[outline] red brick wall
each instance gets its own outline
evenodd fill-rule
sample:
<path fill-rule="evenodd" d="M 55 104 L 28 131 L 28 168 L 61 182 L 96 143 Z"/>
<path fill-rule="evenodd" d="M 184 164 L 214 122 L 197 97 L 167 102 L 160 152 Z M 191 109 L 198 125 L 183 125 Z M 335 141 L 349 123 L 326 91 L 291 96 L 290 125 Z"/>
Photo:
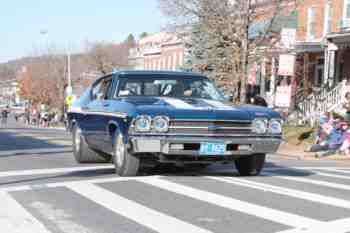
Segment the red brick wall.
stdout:
<path fill-rule="evenodd" d="M 299 26 L 297 36 L 299 41 L 308 41 L 307 33 L 308 9 L 312 7 L 316 7 L 316 20 L 317 24 L 316 29 L 316 35 L 315 39 L 322 39 L 324 30 L 325 7 L 328 0 L 303 0 L 298 7 L 298 18 Z M 339 31 L 339 23 L 342 18 L 343 10 L 343 0 L 332 0 L 333 15 L 332 16 L 332 31 Z"/>
<path fill-rule="evenodd" d="M 149 70 L 173 70 L 182 67 L 184 60 L 184 50 L 183 46 L 175 45 L 177 46 L 172 46 L 166 47 L 162 49 L 161 54 L 157 55 L 155 55 L 145 56 L 144 61 L 144 69 Z"/>

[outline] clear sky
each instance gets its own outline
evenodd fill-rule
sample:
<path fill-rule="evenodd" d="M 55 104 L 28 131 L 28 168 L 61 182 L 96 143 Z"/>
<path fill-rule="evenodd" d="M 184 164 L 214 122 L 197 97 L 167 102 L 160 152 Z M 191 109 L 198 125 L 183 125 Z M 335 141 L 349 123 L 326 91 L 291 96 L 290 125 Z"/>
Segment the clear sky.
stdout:
<path fill-rule="evenodd" d="M 166 21 L 158 9 L 157 0 L 10 0 L 6 1 L 1 1 L 0 12 L 0 62 L 4 62 L 10 59 L 18 58 L 24 56 L 33 55 L 36 49 L 43 49 L 50 45 L 54 45 L 59 48 L 64 48 L 67 43 L 75 50 L 84 48 L 85 41 L 113 41 L 117 42 L 125 39 L 130 32 L 138 36 L 142 31 L 150 32 L 154 32 L 158 31 L 165 25 Z M 45 35 L 39 33 L 44 30 L 49 32 Z"/>

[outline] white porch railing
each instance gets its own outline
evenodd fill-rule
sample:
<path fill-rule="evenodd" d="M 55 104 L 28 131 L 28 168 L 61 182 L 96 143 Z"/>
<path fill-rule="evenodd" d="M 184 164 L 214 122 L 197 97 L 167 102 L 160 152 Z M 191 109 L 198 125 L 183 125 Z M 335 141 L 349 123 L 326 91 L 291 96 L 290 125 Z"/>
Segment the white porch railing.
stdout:
<path fill-rule="evenodd" d="M 299 103 L 297 103 L 298 109 L 298 116 L 299 120 L 306 121 L 310 122 L 311 125 L 315 125 L 315 123 L 319 120 L 320 116 L 326 112 L 335 111 L 333 112 L 338 112 L 342 107 L 341 102 L 342 104 L 342 99 L 346 91 L 346 87 L 344 82 L 340 82 L 339 84 L 332 89 L 328 91 L 324 88 L 320 93 L 316 94 L 312 94 L 306 98 L 306 99 Z"/>

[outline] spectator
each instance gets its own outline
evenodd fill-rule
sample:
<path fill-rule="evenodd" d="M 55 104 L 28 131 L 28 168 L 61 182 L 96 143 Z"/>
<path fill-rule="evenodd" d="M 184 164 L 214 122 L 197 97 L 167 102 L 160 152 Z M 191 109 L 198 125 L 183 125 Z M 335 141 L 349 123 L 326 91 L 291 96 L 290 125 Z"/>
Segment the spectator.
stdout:
<path fill-rule="evenodd" d="M 348 126 L 349 125 L 345 122 L 340 122 L 337 126 L 332 129 L 328 136 L 326 140 L 322 142 L 318 148 L 316 147 L 312 148 L 315 150 L 320 149 L 317 151 L 313 151 L 319 153 L 316 153 L 316 157 L 321 157 L 335 154 L 340 149 L 341 149 L 344 142 L 344 135 L 347 130 Z"/>
<path fill-rule="evenodd" d="M 7 107 L 1 111 L 2 124 L 4 125 L 8 124 L 7 123 L 8 116 L 10 112 L 9 110 L 9 106 L 5 106 Z"/>
<path fill-rule="evenodd" d="M 345 120 L 348 122 L 350 122 L 350 92 L 348 92 L 345 94 L 345 98 L 343 103 L 343 107 L 345 114 Z"/>

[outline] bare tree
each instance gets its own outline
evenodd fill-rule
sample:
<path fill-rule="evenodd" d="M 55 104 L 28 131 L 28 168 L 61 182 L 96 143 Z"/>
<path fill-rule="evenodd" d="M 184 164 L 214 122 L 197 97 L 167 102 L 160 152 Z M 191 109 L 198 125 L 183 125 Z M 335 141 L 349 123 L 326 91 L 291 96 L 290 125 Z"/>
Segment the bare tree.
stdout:
<path fill-rule="evenodd" d="M 259 5 L 259 1 L 249 0 L 158 0 L 161 9 L 166 15 L 170 17 L 172 23 L 176 25 L 200 25 L 200 29 L 204 34 L 208 34 L 210 38 L 218 41 L 217 45 L 223 48 L 227 53 L 225 63 L 230 67 L 231 75 L 229 83 L 236 86 L 240 83 L 240 99 L 241 103 L 246 103 L 246 85 L 248 73 L 248 63 L 256 60 L 265 55 L 267 51 L 275 46 L 278 41 L 279 32 L 274 29 L 275 22 L 278 17 L 296 8 L 296 0 L 270 0 L 267 4 L 264 0 L 264 5 Z M 251 32 L 253 24 L 260 22 L 261 25 L 260 30 L 254 32 L 253 37 Z M 214 53 L 217 48 L 213 47 Z"/>
<path fill-rule="evenodd" d="M 90 64 L 90 70 L 97 71 L 103 74 L 109 73 L 115 69 L 121 69 L 128 68 L 128 61 L 129 49 L 135 45 L 135 42 L 132 41 L 134 38 L 129 35 L 128 39 L 124 42 L 115 44 L 114 43 L 98 42 L 88 44 L 88 50 L 86 54 L 88 63 Z"/>

